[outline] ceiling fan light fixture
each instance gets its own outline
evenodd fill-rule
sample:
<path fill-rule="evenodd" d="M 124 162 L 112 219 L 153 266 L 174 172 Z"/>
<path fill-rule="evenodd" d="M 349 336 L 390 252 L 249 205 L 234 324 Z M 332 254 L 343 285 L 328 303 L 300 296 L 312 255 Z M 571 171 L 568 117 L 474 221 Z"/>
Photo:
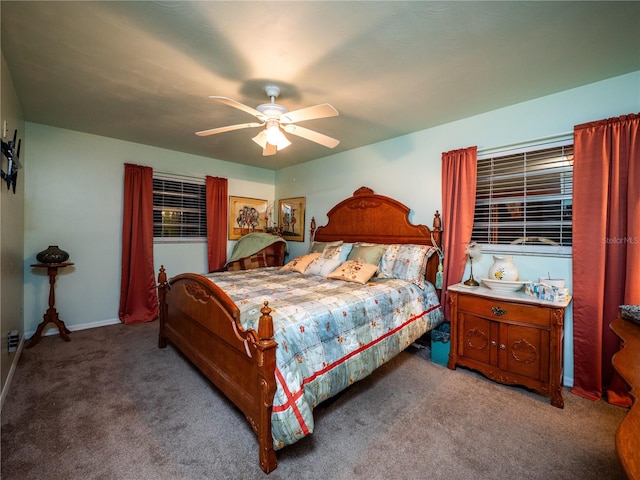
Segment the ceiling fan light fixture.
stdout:
<path fill-rule="evenodd" d="M 285 136 L 281 130 L 277 121 L 269 121 L 265 130 L 267 143 L 276 146 L 278 150 L 288 147 L 291 143 Z"/>

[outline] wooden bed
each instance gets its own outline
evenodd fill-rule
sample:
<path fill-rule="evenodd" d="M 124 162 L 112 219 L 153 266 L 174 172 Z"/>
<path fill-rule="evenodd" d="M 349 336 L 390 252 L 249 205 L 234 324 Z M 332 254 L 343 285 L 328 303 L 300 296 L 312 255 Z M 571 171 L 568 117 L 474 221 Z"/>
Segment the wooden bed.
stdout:
<path fill-rule="evenodd" d="M 267 474 L 276 468 L 277 462 L 272 436 L 271 421 L 276 382 L 275 373 L 277 344 L 274 340 L 274 328 L 270 309 L 266 301 L 262 309 L 257 330 L 244 330 L 241 325 L 239 308 L 224 291 L 208 279 L 198 274 L 184 273 L 167 280 L 165 269 L 161 267 L 158 279 L 160 310 L 159 348 L 165 347 L 168 340 L 176 347 L 243 412 L 258 438 L 260 467 Z M 409 220 L 409 209 L 398 201 L 375 193 L 367 187 L 361 187 L 352 196 L 339 203 L 328 212 L 328 223 L 312 232 L 312 238 L 320 243 L 341 240 L 345 242 L 367 242 L 383 244 L 401 244 L 441 245 L 440 217 L 436 211 L 433 229 L 420 225 L 413 225 Z M 439 262 L 438 255 L 433 255 L 428 259 L 426 279 L 434 284 Z"/>

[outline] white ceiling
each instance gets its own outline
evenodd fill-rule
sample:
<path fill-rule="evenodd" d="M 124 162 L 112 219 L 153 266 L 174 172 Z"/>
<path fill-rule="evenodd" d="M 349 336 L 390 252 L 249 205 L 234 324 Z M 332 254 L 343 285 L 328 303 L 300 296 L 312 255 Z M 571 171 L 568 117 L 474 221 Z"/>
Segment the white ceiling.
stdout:
<path fill-rule="evenodd" d="M 340 152 L 640 69 L 640 2 L 536 2 L 324 1 L 138 2 L 16 2 L 1 0 L 1 45 L 26 121 L 35 122 L 240 163 L 276 169 Z M 226 96 L 253 107 L 268 101 L 262 87 L 273 82 L 283 89 L 278 102 L 291 110 L 327 102 L 341 112 L 339 117 L 312 120 L 299 124 L 342 141 L 334 150 L 289 135 L 292 145 L 274 156 L 263 157 L 261 149 L 250 139 L 260 130 L 248 129 L 197 138 L 195 131 L 256 120 L 246 113 L 209 99 L 209 95 Z"/>

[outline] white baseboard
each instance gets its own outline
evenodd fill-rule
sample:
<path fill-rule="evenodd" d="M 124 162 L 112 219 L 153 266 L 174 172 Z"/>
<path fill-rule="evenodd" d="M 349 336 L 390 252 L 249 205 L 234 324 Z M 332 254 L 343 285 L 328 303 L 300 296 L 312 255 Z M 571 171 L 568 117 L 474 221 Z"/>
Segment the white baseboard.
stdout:
<path fill-rule="evenodd" d="M 109 319 L 96 322 L 86 323 L 85 324 L 67 325 L 68 330 L 73 331 L 77 331 L 86 329 L 95 328 L 121 323 L 117 317 L 116 319 Z M 60 334 L 58 328 L 54 326 L 48 328 L 42 332 L 42 336 L 56 335 Z M 25 337 L 30 338 L 34 335 L 36 330 L 31 330 L 33 331 L 25 332 Z"/>
<path fill-rule="evenodd" d="M 4 404 L 5 398 L 7 396 L 17 364 L 24 346 L 24 337 L 23 335 L 19 342 L 18 347 L 14 356 L 12 362 L 9 372 L 0 396 L 0 412 Z"/>
<path fill-rule="evenodd" d="M 574 380 L 573 376 L 564 376 L 563 381 L 563 386 L 565 387 L 572 388 L 574 384 Z"/>

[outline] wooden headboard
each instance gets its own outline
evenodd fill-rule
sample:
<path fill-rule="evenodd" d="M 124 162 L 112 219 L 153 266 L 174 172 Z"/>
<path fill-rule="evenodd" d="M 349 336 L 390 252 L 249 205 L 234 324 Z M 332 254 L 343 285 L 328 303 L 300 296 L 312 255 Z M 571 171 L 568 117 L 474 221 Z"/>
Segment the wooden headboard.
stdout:
<path fill-rule="evenodd" d="M 353 196 L 346 199 L 337 204 L 327 213 L 328 221 L 325 226 L 315 227 L 315 218 L 311 224 L 311 240 L 325 242 L 341 240 L 348 243 L 361 242 L 368 242 L 382 244 L 409 244 L 436 245 L 441 248 L 441 223 L 440 214 L 436 210 L 432 229 L 424 225 L 414 225 L 409 220 L 410 209 L 403 204 L 391 198 L 381 195 L 375 194 L 372 189 L 363 186 L 354 192 Z M 427 280 L 434 284 L 439 262 L 438 254 L 433 254 L 428 261 L 426 276 Z"/>

